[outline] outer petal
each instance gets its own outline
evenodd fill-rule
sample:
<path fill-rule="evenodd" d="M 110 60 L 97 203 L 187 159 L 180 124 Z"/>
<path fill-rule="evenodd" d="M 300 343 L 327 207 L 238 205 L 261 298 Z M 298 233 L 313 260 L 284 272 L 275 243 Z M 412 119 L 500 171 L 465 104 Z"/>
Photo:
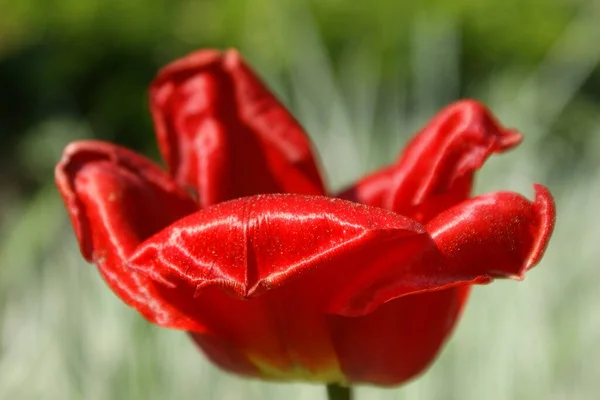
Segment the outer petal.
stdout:
<path fill-rule="evenodd" d="M 535 185 L 536 198 L 534 204 L 516 193 L 500 192 L 476 197 L 442 213 L 426 226 L 447 261 L 449 270 L 453 270 L 455 280 L 469 280 L 474 275 L 492 278 L 498 277 L 522 279 L 526 271 L 534 266 L 540 261 L 552 233 L 555 222 L 555 205 L 548 189 L 540 185 Z"/>
<path fill-rule="evenodd" d="M 135 308 L 151 321 L 166 326 L 196 330 L 203 330 L 196 324 L 157 297 L 153 283 L 146 277 L 124 268 L 124 261 L 134 250 L 140 242 L 171 223 L 197 209 L 195 202 L 172 181 L 170 177 L 146 159 L 126 149 L 99 141 L 84 141 L 71 144 L 66 148 L 62 159 L 56 168 L 56 182 L 64 201 L 79 242 L 82 253 L 87 260 L 96 264 L 108 284 L 119 297 L 129 305 Z"/>
<path fill-rule="evenodd" d="M 338 275 L 341 267 L 347 272 L 361 270 L 377 270 L 374 266 L 380 254 L 386 259 L 392 256 L 392 248 L 397 254 L 393 262 L 407 259 L 411 255 L 433 247 L 433 243 L 421 225 L 409 219 L 382 209 L 325 197 L 313 196 L 273 194 L 248 197 L 234 200 L 199 211 L 177 222 L 140 245 L 129 261 L 130 267 L 170 286 L 175 286 L 185 282 L 200 291 L 211 286 L 221 286 L 239 298 L 249 298 L 281 286 L 285 283 L 318 270 L 322 272 L 332 270 Z M 334 286 L 328 291 L 340 289 Z"/>
<path fill-rule="evenodd" d="M 382 207 L 414 218 L 422 222 L 426 222 L 445 209 L 455 205 L 469 197 L 474 172 L 479 169 L 491 154 L 509 149 L 520 143 L 522 136 L 514 130 L 503 128 L 484 105 L 472 100 L 463 100 L 445 108 L 412 140 L 396 163 L 364 178 L 353 187 L 342 193 L 340 197 L 366 204 Z"/>
<path fill-rule="evenodd" d="M 369 262 L 382 251 L 388 261 L 400 264 L 420 254 L 433 243 L 421 225 L 385 210 L 329 198 L 297 195 L 262 195 L 223 203 L 198 212 L 180 221 L 143 243 L 129 261 L 131 267 L 166 285 L 161 292 L 166 299 L 170 293 L 187 293 L 187 297 L 179 296 L 172 299 L 173 305 L 206 327 L 214 335 L 194 335 L 197 341 L 213 361 L 227 370 L 248 374 L 255 370 L 263 377 L 278 379 L 309 379 L 325 381 L 344 381 L 326 321 L 325 309 L 332 296 L 362 270 L 387 267 L 383 260 L 376 266 Z M 395 259 L 388 259 L 390 246 L 397 250 Z"/>
<path fill-rule="evenodd" d="M 337 293 L 329 305 L 329 312 L 350 316 L 365 314 L 372 311 L 382 303 L 404 295 L 443 289 L 466 284 L 483 284 L 491 282 L 495 278 L 523 278 L 526 271 L 539 262 L 550 238 L 555 223 L 555 208 L 550 192 L 542 185 L 535 185 L 536 197 L 534 204 L 517 193 L 501 192 L 480 196 L 466 201 L 446 211 L 427 224 L 426 228 L 435 243 L 435 250 L 423 246 L 421 256 L 406 260 L 402 268 L 394 267 L 394 249 L 382 250 L 377 257 L 372 257 L 371 267 L 354 276 L 354 280 Z M 384 255 L 386 250 L 392 253 L 388 256 Z M 385 264 L 379 268 L 379 263 Z"/>
<path fill-rule="evenodd" d="M 548 190 L 541 186 L 536 186 L 536 200 L 533 204 L 515 193 L 497 193 L 473 199 L 443 213 L 427 225 L 438 247 L 444 253 L 444 264 L 436 270 L 431 263 L 422 264 L 421 292 L 394 299 L 380 306 L 372 312 L 358 317 L 348 317 L 332 315 L 329 319 L 331 334 L 343 373 L 350 382 L 369 382 L 384 385 L 392 385 L 402 383 L 422 372 L 432 362 L 454 326 L 467 299 L 470 285 L 461 283 L 485 283 L 495 277 L 523 277 L 526 270 L 539 262 L 553 229 L 555 218 L 554 204 Z M 398 290 L 391 285 L 391 290 Z"/>
<path fill-rule="evenodd" d="M 207 336 L 195 336 L 199 343 L 217 364 L 234 371 L 256 371 L 263 377 L 288 379 L 295 378 L 329 381 L 363 381 L 394 384 L 416 374 L 429 363 L 454 323 L 468 290 L 467 284 L 490 282 L 493 278 L 520 276 L 540 258 L 553 227 L 554 209 L 548 191 L 539 186 L 535 204 L 514 193 L 498 193 L 473 199 L 442 214 L 427 226 L 431 236 L 418 224 L 385 210 L 329 198 L 294 195 L 265 195 L 231 201 L 198 212 L 179 221 L 142 244 L 129 260 L 130 267 L 164 283 L 163 294 L 180 293 L 169 301 L 191 318 L 206 326 L 220 341 L 216 344 Z M 387 369 L 393 358 L 377 350 L 373 358 L 362 358 L 367 352 L 366 345 L 352 344 L 354 340 L 375 335 L 368 326 L 383 326 L 389 322 L 400 343 L 422 346 L 423 352 L 403 350 L 398 345 L 390 347 L 397 354 L 406 351 L 406 364 Z M 415 329 L 401 329 L 403 323 L 412 317 L 421 323 L 414 325 L 431 330 L 431 336 L 420 334 Z M 437 322 L 416 318 L 423 312 L 441 316 Z M 356 327 L 348 338 L 339 338 L 345 326 Z"/>
<path fill-rule="evenodd" d="M 451 332 L 460 315 L 468 297 L 470 285 L 402 297 L 383 304 L 371 313 L 358 317 L 348 317 L 336 315 L 329 316 L 328 324 L 343 373 L 350 382 L 366 382 L 382 385 L 395 385 L 405 382 L 425 370 L 435 358 Z"/>
<path fill-rule="evenodd" d="M 309 141 L 298 123 L 266 88 L 247 66 L 236 51 L 230 50 L 222 54 L 213 50 L 195 52 L 169 65 L 161 71 L 151 86 L 150 103 L 161 152 L 171 172 L 179 183 L 196 189 L 203 207 L 243 196 L 265 193 L 287 193 L 323 194 L 324 190 L 312 153 Z"/>
<path fill-rule="evenodd" d="M 555 213 L 551 196 L 545 187 L 536 185 L 536 200 L 534 204 L 516 193 L 502 192 L 476 197 L 441 214 L 426 227 L 432 236 L 424 233 L 420 225 L 396 214 L 381 209 L 323 197 L 292 195 L 265 195 L 231 201 L 196 213 L 179 221 L 143 243 L 129 261 L 131 267 L 170 287 L 183 285 L 195 288 L 198 293 L 210 286 L 221 286 L 236 297 L 246 299 L 289 284 L 309 285 L 314 298 L 323 300 L 321 304 L 328 312 L 352 316 L 367 314 L 383 303 L 400 296 L 445 288 L 468 283 L 487 283 L 496 277 L 522 277 L 525 271 L 539 261 L 553 229 Z"/>
<path fill-rule="evenodd" d="M 260 376 L 258 369 L 252 363 L 239 345 L 232 343 L 231 341 L 225 340 L 220 336 L 208 333 L 204 334 L 196 333 L 189 334 L 209 359 L 216 365 L 227 371 L 248 376 Z"/>

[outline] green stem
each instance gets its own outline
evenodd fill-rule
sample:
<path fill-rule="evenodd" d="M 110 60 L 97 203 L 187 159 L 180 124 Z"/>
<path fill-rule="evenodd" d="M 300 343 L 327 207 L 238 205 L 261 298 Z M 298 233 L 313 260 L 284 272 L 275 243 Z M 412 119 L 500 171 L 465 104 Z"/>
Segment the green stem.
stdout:
<path fill-rule="evenodd" d="M 335 384 L 328 384 L 327 387 L 328 400 L 352 400 L 352 391 L 350 387 L 342 386 Z"/>

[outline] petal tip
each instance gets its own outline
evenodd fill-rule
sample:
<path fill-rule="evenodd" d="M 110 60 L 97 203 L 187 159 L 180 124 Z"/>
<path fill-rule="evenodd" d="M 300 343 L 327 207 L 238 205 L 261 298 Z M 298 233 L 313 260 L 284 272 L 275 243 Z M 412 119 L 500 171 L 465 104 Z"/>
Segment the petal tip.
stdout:
<path fill-rule="evenodd" d="M 89 234 L 89 222 L 83 210 L 83 206 L 75 192 L 75 177 L 84 164 L 91 158 L 97 157 L 96 152 L 100 151 L 106 147 L 105 142 L 94 140 L 80 140 L 68 144 L 63 151 L 61 158 L 54 169 L 55 183 L 62 197 L 79 243 L 80 250 L 84 258 L 89 262 L 93 262 L 93 248 Z"/>
<path fill-rule="evenodd" d="M 55 169 L 55 171 L 59 171 L 59 169 L 64 168 L 69 164 L 78 153 L 99 150 L 101 151 L 105 149 L 106 143 L 102 141 L 96 140 L 78 140 L 69 143 L 64 149 L 60 160 Z"/>
<path fill-rule="evenodd" d="M 174 74 L 177 74 L 191 69 L 204 68 L 220 60 L 222 56 L 222 52 L 216 49 L 204 49 L 189 53 L 189 54 L 166 65 L 160 70 L 153 81 L 150 86 L 150 93 L 153 93 L 162 82 Z"/>
<path fill-rule="evenodd" d="M 524 281 L 524 280 L 526 276 L 525 271 L 521 271 L 521 272 L 517 274 L 511 275 L 506 276 L 506 278 L 511 280 L 519 282 Z"/>
<path fill-rule="evenodd" d="M 246 67 L 244 60 L 242 56 L 238 50 L 234 48 L 228 48 L 223 54 L 221 60 L 222 66 L 224 70 L 230 73 L 235 73 L 235 71 Z"/>
<path fill-rule="evenodd" d="M 226 65 L 235 64 L 240 62 L 242 58 L 240 53 L 237 49 L 233 48 L 229 48 L 224 52 L 223 57 L 224 62 Z"/>
<path fill-rule="evenodd" d="M 470 115 L 473 120 L 478 121 L 483 129 L 494 135 L 495 139 L 495 143 L 493 143 L 493 148 L 494 152 L 503 152 L 511 149 L 520 144 L 523 140 L 523 136 L 518 130 L 511 128 L 506 128 L 502 126 L 489 108 L 479 101 L 472 99 L 466 99 L 456 102 L 448 108 L 453 111 L 458 110 L 466 115 Z"/>
<path fill-rule="evenodd" d="M 497 145 L 497 151 L 501 152 L 509 150 L 515 147 L 520 144 L 523 140 L 523 134 L 515 129 L 509 128 L 510 129 L 505 129 L 501 131 L 501 135 L 499 135 Z"/>
<path fill-rule="evenodd" d="M 554 229 L 556 218 L 556 206 L 552 195 L 548 188 L 539 184 L 534 184 L 535 195 L 534 210 L 538 219 L 536 226 L 537 227 L 536 238 L 531 250 L 529 258 L 526 264 L 526 270 L 530 269 L 539 263 L 546 249 Z"/>

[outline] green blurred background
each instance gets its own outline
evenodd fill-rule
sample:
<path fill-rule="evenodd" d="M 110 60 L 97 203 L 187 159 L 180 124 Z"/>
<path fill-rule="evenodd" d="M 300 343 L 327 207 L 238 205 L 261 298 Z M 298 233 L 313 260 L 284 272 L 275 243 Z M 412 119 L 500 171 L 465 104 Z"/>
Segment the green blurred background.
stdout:
<path fill-rule="evenodd" d="M 153 327 L 111 295 L 92 266 L 84 264 L 53 182 L 52 170 L 64 146 L 71 140 L 94 137 L 117 142 L 153 156 L 157 154 L 146 99 L 147 85 L 161 66 L 195 49 L 206 47 L 237 47 L 302 122 L 318 148 L 331 188 L 338 189 L 368 171 L 393 160 L 412 133 L 445 104 L 462 97 L 474 97 L 487 103 L 505 124 L 522 130 L 526 141 L 514 152 L 492 159 L 478 177 L 476 192 L 509 189 L 532 195 L 531 182 L 546 183 L 555 194 L 558 207 L 558 227 L 545 259 L 522 283 L 500 282 L 476 289 L 462 322 L 436 364 L 420 379 L 398 389 L 358 388 L 358 399 L 595 399 L 600 391 L 600 292 L 598 200 L 600 196 L 600 2 L 596 0 L 434 0 L 418 2 L 352 0 L 53 0 L 0 0 L 0 325 L 0 399 L 324 399 L 324 389 L 309 384 L 282 385 L 242 379 L 217 371 L 198 354 L 183 334 Z"/>

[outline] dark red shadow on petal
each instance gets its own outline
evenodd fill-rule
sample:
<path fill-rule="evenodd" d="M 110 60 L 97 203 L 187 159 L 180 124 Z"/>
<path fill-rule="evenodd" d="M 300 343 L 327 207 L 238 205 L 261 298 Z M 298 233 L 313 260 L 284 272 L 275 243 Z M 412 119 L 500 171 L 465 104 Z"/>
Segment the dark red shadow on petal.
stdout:
<path fill-rule="evenodd" d="M 199 347 L 212 362 L 224 370 L 246 376 L 260 376 L 259 372 L 256 368 L 248 359 L 246 355 L 240 349 L 237 344 L 234 344 L 218 336 L 211 334 L 207 334 L 191 333 L 190 335 Z"/>
<path fill-rule="evenodd" d="M 350 382 L 367 382 L 379 385 L 397 385 L 403 383 L 421 373 L 432 363 L 451 332 L 466 302 L 470 286 L 460 286 L 455 288 L 401 297 L 382 305 L 370 313 L 359 317 L 349 317 L 330 315 L 328 321 L 331 331 L 332 340 L 335 346 L 343 372 Z"/>
<path fill-rule="evenodd" d="M 284 289 L 271 291 L 249 299 L 241 299 L 216 286 L 206 288 L 195 296 L 195 289 L 183 282 L 173 287 L 156 287 L 160 297 L 173 306 L 182 314 L 191 320 L 200 321 L 207 328 L 203 334 L 191 334 L 195 341 L 215 364 L 227 371 L 269 379 L 306 379 L 309 375 L 322 376 L 322 371 L 340 374 L 337 360 L 325 321 L 325 315 L 320 308 L 315 306 L 310 292 L 298 293 L 288 286 Z"/>

